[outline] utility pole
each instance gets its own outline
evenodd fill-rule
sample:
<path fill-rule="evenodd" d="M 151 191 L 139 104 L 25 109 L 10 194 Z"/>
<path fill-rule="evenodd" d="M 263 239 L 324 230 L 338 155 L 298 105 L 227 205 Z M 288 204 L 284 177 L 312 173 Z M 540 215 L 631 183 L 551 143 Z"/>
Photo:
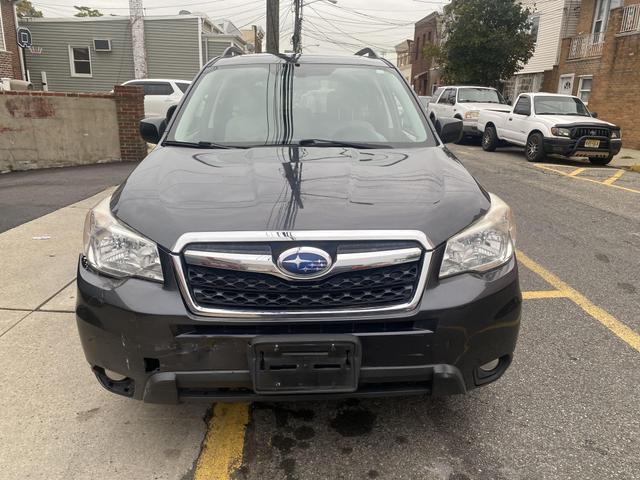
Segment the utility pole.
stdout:
<path fill-rule="evenodd" d="M 279 53 L 279 0 L 267 0 L 266 11 L 266 26 L 267 30 L 266 35 L 266 48 L 268 53 L 275 54 Z"/>
<path fill-rule="evenodd" d="M 134 72 L 135 79 L 140 79 L 147 78 L 147 68 L 146 53 L 144 39 L 144 16 L 142 0 L 129 0 L 130 20 L 132 41 Z"/>
<path fill-rule="evenodd" d="M 294 11 L 295 17 L 294 24 L 294 28 L 292 40 L 294 53 L 302 53 L 302 44 L 301 40 L 302 32 L 302 6 L 303 8 L 302 0 L 294 0 Z"/>

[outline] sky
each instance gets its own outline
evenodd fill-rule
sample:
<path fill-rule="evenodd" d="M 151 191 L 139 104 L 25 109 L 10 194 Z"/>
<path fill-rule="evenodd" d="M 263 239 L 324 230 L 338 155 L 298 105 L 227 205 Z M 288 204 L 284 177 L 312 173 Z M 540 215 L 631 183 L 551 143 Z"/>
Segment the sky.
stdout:
<path fill-rule="evenodd" d="M 305 0 L 303 30 L 303 51 L 309 53 L 321 53 L 344 54 L 352 53 L 364 46 L 369 46 L 391 59 L 395 59 L 394 46 L 408 38 L 413 38 L 413 24 L 436 9 L 440 10 L 449 0 L 338 0 L 335 5 L 325 0 Z M 215 20 L 223 18 L 230 19 L 239 29 L 254 24 L 265 27 L 266 0 L 185 0 L 182 4 L 169 0 L 143 0 L 146 15 L 175 15 L 181 10 L 205 13 Z M 33 5 L 44 13 L 44 17 L 59 17 L 72 16 L 75 12 L 73 5 L 82 5 L 100 10 L 103 14 L 128 15 L 128 0 L 32 0 Z M 281 32 L 280 51 L 291 50 L 291 37 L 293 26 L 292 0 L 280 0 L 280 28 Z"/>

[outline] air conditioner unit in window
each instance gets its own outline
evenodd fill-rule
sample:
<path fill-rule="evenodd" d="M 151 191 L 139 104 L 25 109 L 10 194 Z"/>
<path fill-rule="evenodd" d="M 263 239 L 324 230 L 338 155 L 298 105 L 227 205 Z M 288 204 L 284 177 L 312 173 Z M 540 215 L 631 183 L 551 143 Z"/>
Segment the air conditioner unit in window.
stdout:
<path fill-rule="evenodd" d="M 109 39 L 94 39 L 94 50 L 97 52 L 107 52 L 112 50 L 111 45 L 111 40 Z"/>

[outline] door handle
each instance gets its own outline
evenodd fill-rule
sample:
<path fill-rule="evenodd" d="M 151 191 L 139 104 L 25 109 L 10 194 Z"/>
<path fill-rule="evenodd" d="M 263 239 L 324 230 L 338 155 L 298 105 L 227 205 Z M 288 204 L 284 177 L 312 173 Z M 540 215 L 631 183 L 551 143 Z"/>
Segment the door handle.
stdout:
<path fill-rule="evenodd" d="M 509 119 L 508 117 L 508 121 L 512 121 L 512 120 L 511 116 Z"/>

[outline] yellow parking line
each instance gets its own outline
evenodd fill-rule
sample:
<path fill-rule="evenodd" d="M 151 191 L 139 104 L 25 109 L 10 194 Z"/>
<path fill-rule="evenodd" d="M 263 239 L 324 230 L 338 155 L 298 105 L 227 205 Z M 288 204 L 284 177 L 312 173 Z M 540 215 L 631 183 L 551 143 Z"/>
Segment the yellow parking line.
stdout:
<path fill-rule="evenodd" d="M 573 177 L 577 175 L 578 175 L 586 170 L 586 168 L 578 168 L 576 169 L 566 175 Z"/>
<path fill-rule="evenodd" d="M 524 300 L 537 299 L 560 298 L 567 298 L 567 293 L 563 291 L 559 290 L 546 290 L 544 291 L 528 291 L 522 292 L 522 296 Z"/>
<path fill-rule="evenodd" d="M 248 404 L 244 403 L 227 404 L 219 403 L 214 406 L 214 413 L 210 421 L 203 448 L 197 463 L 194 475 L 194 480 L 228 480 L 234 471 L 240 467 L 242 461 L 246 426 L 249 420 L 249 413 Z"/>
<path fill-rule="evenodd" d="M 518 259 L 523 265 L 541 277 L 547 282 L 558 290 L 564 293 L 568 299 L 572 301 L 592 317 L 598 321 L 618 337 L 637 351 L 640 352 L 640 335 L 636 332 L 604 310 L 594 304 L 583 295 L 571 287 L 555 275 L 531 259 L 521 251 L 517 252 Z"/>
<path fill-rule="evenodd" d="M 624 170 L 618 170 L 614 175 L 607 179 L 602 182 L 602 183 L 607 185 L 611 185 L 615 182 L 620 178 L 621 178 L 624 173 Z"/>
<path fill-rule="evenodd" d="M 554 172 L 555 173 L 575 179 L 589 182 L 593 183 L 634 193 L 640 194 L 640 190 L 638 190 L 613 184 L 608 184 L 603 182 L 580 176 L 570 176 L 570 174 L 561 171 L 550 167 L 545 165 L 535 164 L 536 167 Z"/>

